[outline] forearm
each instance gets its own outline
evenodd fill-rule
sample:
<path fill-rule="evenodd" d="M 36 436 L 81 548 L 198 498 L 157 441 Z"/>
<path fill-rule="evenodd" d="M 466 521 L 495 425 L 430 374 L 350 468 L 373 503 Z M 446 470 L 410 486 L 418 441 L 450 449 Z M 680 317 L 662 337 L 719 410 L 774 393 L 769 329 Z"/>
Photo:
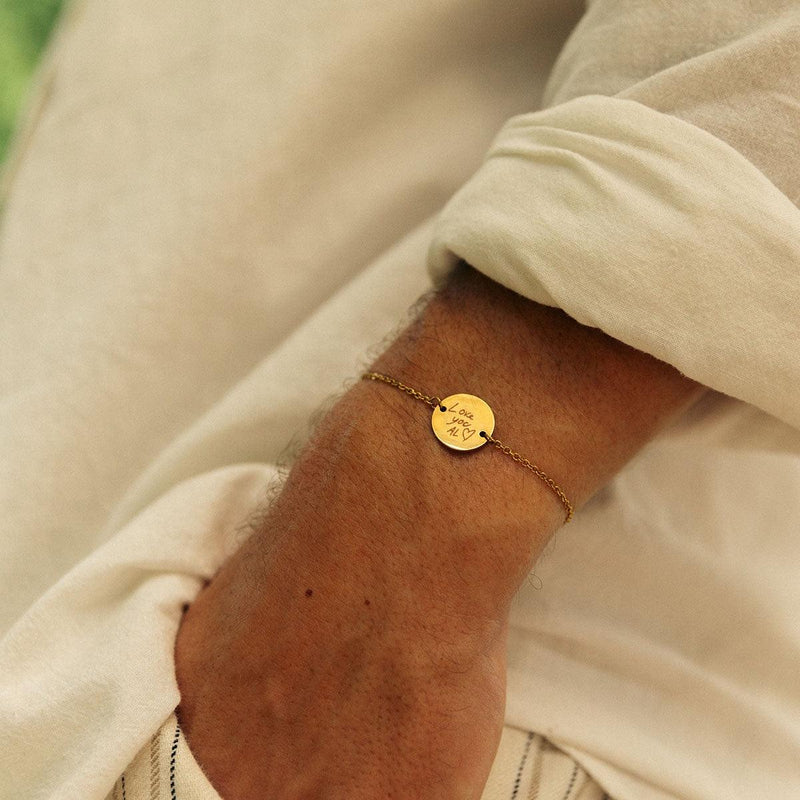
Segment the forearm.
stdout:
<path fill-rule="evenodd" d="M 670 366 L 615 341 L 598 330 L 581 326 L 558 310 L 535 304 L 463 266 L 371 367 L 399 379 L 425 393 L 442 397 L 460 391 L 479 395 L 493 407 L 497 423 L 494 435 L 530 459 L 554 478 L 577 507 L 602 486 L 673 415 L 696 397 L 702 389 Z M 410 559 L 418 556 L 435 565 L 442 580 L 451 566 L 454 573 L 487 596 L 486 602 L 509 601 L 548 539 L 564 520 L 564 508 L 550 488 L 505 454 L 489 446 L 461 454 L 448 449 L 436 440 L 430 429 L 430 409 L 392 386 L 363 380 L 354 386 L 328 415 L 290 480 L 300 481 L 308 468 L 314 478 L 302 495 L 319 495 L 320 464 L 335 468 L 337 504 L 347 531 L 359 530 L 373 539 L 372 548 L 398 549 L 400 537 Z M 381 533 L 392 529 L 391 541 L 383 541 Z M 333 512 L 328 498 L 325 514 Z"/>
<path fill-rule="evenodd" d="M 564 521 L 564 509 L 549 487 L 502 453 L 488 446 L 462 454 L 446 448 L 431 433 L 428 407 L 387 384 L 359 380 L 322 420 L 259 528 L 191 606 L 179 632 L 176 655 L 181 721 L 198 758 L 226 797 L 475 797 L 488 773 L 502 722 L 505 687 L 505 640 L 510 600 L 548 538 Z M 489 401 L 498 416 L 495 434 L 540 464 L 578 506 L 699 389 L 671 368 L 496 285 L 471 270 L 461 270 L 372 366 L 430 394 L 473 393 Z M 364 757 L 377 766 L 365 771 Z"/>

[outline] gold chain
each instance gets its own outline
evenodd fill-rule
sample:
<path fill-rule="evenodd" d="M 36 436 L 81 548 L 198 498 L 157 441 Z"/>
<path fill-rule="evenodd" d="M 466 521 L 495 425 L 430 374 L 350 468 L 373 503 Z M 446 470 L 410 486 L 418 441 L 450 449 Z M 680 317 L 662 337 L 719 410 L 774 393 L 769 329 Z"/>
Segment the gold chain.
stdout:
<path fill-rule="evenodd" d="M 399 381 L 382 374 L 374 372 L 369 372 L 362 375 L 362 378 L 368 378 L 374 380 L 379 380 L 396 387 L 409 394 L 415 398 L 424 402 L 434 408 L 442 405 L 442 400 L 435 396 L 428 396 Z"/>
<path fill-rule="evenodd" d="M 574 507 L 558 484 L 539 467 L 517 452 L 499 440 L 493 437 L 484 431 L 480 431 L 481 436 L 515 461 L 531 471 L 534 475 L 549 487 L 563 505 L 566 512 L 565 524 L 572 520 L 574 513 Z M 381 373 L 373 372 L 363 373 L 362 378 L 384 382 L 397 388 L 434 408 L 443 406 L 443 401 L 438 396 L 429 396 L 395 379 Z"/>
<path fill-rule="evenodd" d="M 520 454 L 514 451 L 509 447 L 497 439 L 485 434 L 484 438 L 510 457 L 530 470 L 554 492 L 560 500 L 566 511 L 566 516 L 565 523 L 569 522 L 572 518 L 574 513 L 574 508 L 563 491 L 554 480 L 547 475 L 543 470 Z"/>

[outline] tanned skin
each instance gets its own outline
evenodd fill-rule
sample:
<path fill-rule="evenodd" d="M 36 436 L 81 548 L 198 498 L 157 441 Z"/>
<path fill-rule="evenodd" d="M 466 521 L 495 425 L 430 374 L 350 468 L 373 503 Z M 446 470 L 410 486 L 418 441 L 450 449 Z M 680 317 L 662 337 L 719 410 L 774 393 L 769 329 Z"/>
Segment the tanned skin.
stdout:
<path fill-rule="evenodd" d="M 506 677 L 505 649 L 510 602 L 552 534 L 564 523 L 564 508 L 547 485 L 489 444 L 467 454 L 448 450 L 432 436 L 427 406 L 386 384 L 359 380 L 323 418 L 258 530 L 209 583 L 186 613 L 177 638 L 176 660 L 181 699 L 179 718 L 196 758 L 225 800 L 477 800 L 485 784 L 503 726 Z M 542 467 L 579 508 L 675 415 L 692 403 L 703 390 L 672 367 L 577 322 L 560 311 L 531 302 L 462 264 L 370 368 L 394 376 L 427 394 L 474 393 L 488 402 L 499 420 L 495 434 Z"/>

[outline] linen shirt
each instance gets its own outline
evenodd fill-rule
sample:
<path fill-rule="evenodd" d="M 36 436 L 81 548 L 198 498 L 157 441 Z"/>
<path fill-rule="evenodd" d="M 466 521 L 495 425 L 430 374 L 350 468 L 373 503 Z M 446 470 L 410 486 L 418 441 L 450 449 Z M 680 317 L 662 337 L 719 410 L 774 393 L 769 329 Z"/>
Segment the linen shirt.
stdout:
<path fill-rule="evenodd" d="M 705 800 L 795 796 L 800 790 L 800 429 L 800 172 L 795 144 L 800 122 L 800 12 L 795 2 L 594 0 L 585 11 L 575 2 L 281 2 L 175 3 L 83 0 L 71 6 L 48 55 L 5 177 L 0 252 L 0 631 L 0 797 L 101 799 L 179 703 L 172 649 L 183 606 L 242 541 L 247 521 L 280 473 L 281 455 L 318 406 L 367 363 L 370 348 L 396 326 L 412 302 L 463 258 L 494 280 L 664 360 L 715 391 L 640 452 L 555 538 L 514 600 L 509 645 L 508 723 L 546 736 L 570 754 L 617 800 Z"/>

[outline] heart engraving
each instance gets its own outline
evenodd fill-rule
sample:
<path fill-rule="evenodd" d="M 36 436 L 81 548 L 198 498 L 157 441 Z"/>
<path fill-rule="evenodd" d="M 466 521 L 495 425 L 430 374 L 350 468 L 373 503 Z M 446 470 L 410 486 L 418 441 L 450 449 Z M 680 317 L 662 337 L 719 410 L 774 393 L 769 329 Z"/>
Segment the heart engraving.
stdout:
<path fill-rule="evenodd" d="M 476 433 L 475 429 L 468 429 L 464 428 L 463 430 L 462 428 L 462 434 L 463 440 L 467 440 L 473 435 Z"/>

